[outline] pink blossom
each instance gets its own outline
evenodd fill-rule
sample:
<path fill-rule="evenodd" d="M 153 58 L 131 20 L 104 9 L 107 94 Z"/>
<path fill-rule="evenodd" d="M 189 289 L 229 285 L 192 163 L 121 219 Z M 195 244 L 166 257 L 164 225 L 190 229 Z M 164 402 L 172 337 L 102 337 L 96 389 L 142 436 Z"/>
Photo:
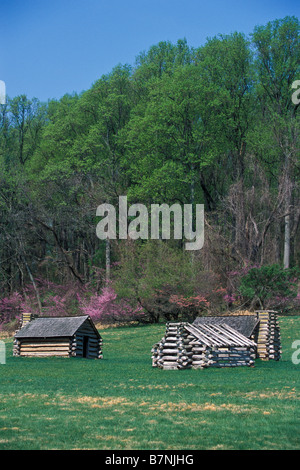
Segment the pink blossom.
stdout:
<path fill-rule="evenodd" d="M 94 294 L 87 300 L 81 299 L 80 304 L 81 311 L 85 314 L 90 316 L 95 321 L 117 321 L 136 320 L 142 317 L 144 314 L 143 310 L 141 306 L 132 307 L 130 303 L 125 299 L 118 300 L 115 290 L 111 286 L 103 287 L 100 294 Z"/>

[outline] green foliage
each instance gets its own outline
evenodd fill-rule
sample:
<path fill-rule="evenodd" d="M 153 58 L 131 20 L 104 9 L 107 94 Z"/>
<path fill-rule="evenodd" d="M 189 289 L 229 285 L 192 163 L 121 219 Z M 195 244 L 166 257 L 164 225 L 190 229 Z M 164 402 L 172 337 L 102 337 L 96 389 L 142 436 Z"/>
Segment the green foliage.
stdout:
<path fill-rule="evenodd" d="M 291 86 L 294 80 L 298 78 L 300 55 L 300 49 L 299 38 L 300 26 L 298 18 L 294 17 L 286 17 L 286 18 L 269 22 L 264 26 L 256 26 L 252 35 L 253 43 L 256 49 L 256 66 L 259 77 L 259 87 L 266 101 L 265 105 L 272 104 L 273 110 L 279 114 L 285 113 L 287 109 L 293 110 L 294 106 L 291 100 Z"/>
<path fill-rule="evenodd" d="M 194 273 L 196 266 L 191 264 L 191 257 L 189 253 L 170 247 L 167 243 L 160 241 L 151 241 L 141 244 L 135 244 L 131 243 L 121 248 L 120 258 L 120 262 L 115 274 L 115 287 L 120 298 L 124 297 L 129 299 L 134 303 L 139 302 L 148 313 L 148 321 L 153 321 L 157 322 L 161 316 L 165 318 L 169 315 L 178 315 L 178 311 L 169 303 L 171 294 L 176 294 L 186 297 L 189 297 L 195 294 L 195 285 L 196 283 Z"/>
<path fill-rule="evenodd" d="M 119 195 L 127 195 L 129 202 L 179 204 L 205 204 L 207 231 L 206 272 L 223 273 L 246 263 L 268 264 L 281 261 L 285 215 L 290 217 L 291 262 L 299 263 L 299 164 L 297 140 L 299 128 L 298 107 L 291 102 L 291 85 L 299 70 L 299 21 L 293 16 L 257 27 L 249 38 L 238 32 L 208 39 L 202 47 L 192 49 L 184 38 L 173 44 L 167 41 L 160 42 L 138 56 L 134 66 L 118 64 L 110 73 L 101 77 L 87 90 L 79 94 L 67 94 L 60 99 L 43 104 L 24 95 L 10 99 L 7 105 L 0 105 L 0 277 L 2 289 L 8 293 L 25 286 L 30 272 L 35 277 L 97 283 L 96 272 L 108 266 L 104 244 L 97 239 L 95 213 L 98 205 L 105 202 L 117 205 Z M 125 265 L 117 243 L 111 246 L 110 261 L 122 261 L 119 271 L 124 281 L 123 288 L 148 299 L 156 292 L 169 286 L 180 296 L 187 298 L 193 294 L 192 282 L 201 270 L 187 262 L 179 242 L 171 255 L 158 252 L 165 266 L 158 265 L 155 255 L 145 251 L 132 258 L 132 266 Z M 142 276 L 135 261 L 140 258 L 148 260 Z M 177 265 L 182 267 L 182 285 Z"/>
<path fill-rule="evenodd" d="M 240 279 L 240 283 L 239 290 L 242 296 L 250 302 L 254 299 L 258 299 L 262 308 L 266 308 L 271 300 L 277 299 L 278 304 L 283 301 L 286 303 L 296 297 L 297 293 L 297 285 L 300 274 L 299 269 L 295 268 L 289 269 L 284 269 L 278 265 L 272 265 L 270 266 L 264 266 L 250 269 L 248 273 Z"/>
<path fill-rule="evenodd" d="M 257 103 L 257 111 L 261 110 L 261 119 L 257 120 L 255 126 L 250 130 L 248 139 L 251 147 L 257 154 L 264 164 L 267 171 L 273 174 L 279 172 L 278 178 L 289 159 L 289 165 L 297 165 L 299 159 L 297 155 L 297 135 L 299 127 L 299 117 L 296 113 L 297 109 L 291 100 L 292 84 L 299 77 L 300 49 L 299 35 L 300 27 L 299 20 L 295 17 L 286 17 L 286 18 L 269 22 L 264 26 L 257 26 L 251 36 L 255 54 L 254 68 L 255 74 L 254 86 Z"/>

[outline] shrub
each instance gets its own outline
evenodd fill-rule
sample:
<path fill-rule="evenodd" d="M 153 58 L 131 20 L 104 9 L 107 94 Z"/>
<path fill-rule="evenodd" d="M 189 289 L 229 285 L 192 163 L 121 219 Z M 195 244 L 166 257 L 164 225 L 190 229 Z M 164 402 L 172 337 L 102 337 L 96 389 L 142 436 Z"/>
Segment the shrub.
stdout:
<path fill-rule="evenodd" d="M 255 267 L 249 270 L 240 280 L 239 291 L 244 300 L 250 304 L 255 304 L 264 309 L 279 309 L 286 311 L 293 306 L 295 299 L 297 299 L 297 285 L 299 277 L 299 272 L 297 268 L 288 269 L 284 269 L 280 266 L 275 264 L 269 266 Z"/>
<path fill-rule="evenodd" d="M 213 272 L 203 270 L 199 257 L 192 257 L 191 253 L 170 246 L 165 242 L 152 240 L 142 244 L 126 244 L 120 254 L 120 263 L 115 274 L 115 284 L 116 291 L 120 297 L 129 299 L 133 304 L 138 303 L 145 309 L 144 321 L 151 323 L 157 322 L 162 318 L 167 321 L 190 320 L 212 309 L 217 310 L 225 308 L 224 296 L 225 290 L 221 285 L 221 278 Z"/>
<path fill-rule="evenodd" d="M 36 279 L 35 281 L 39 294 L 42 307 L 42 315 L 49 316 L 66 316 L 78 314 L 78 305 L 77 294 L 85 292 L 86 288 L 76 283 L 59 284 L 42 279 Z M 41 315 L 39 308 L 35 290 L 31 284 L 27 284 L 21 293 L 15 292 L 1 299 L 0 300 L 0 329 L 7 329 L 9 324 L 14 322 L 19 321 L 21 314 L 25 312 L 29 312 Z"/>
<path fill-rule="evenodd" d="M 87 288 L 76 282 L 67 282 L 63 284 L 60 284 L 39 278 L 35 280 L 39 293 L 42 306 L 42 315 L 49 316 L 70 316 L 78 313 L 78 305 L 77 294 L 85 292 Z M 23 306 L 22 311 L 25 311 L 40 314 L 35 291 L 31 283 L 24 288 L 23 297 Z"/>
<path fill-rule="evenodd" d="M 19 293 L 15 292 L 9 296 L 3 297 L 5 298 L 0 299 L 0 331 L 7 325 L 12 322 L 19 319 L 21 314 L 23 310 L 24 304 L 22 296 Z"/>
<path fill-rule="evenodd" d="M 138 320 L 143 319 L 144 312 L 141 306 L 132 307 L 128 300 L 124 299 L 117 300 L 117 295 L 112 286 L 108 285 L 109 286 L 103 287 L 100 294 L 96 293 L 92 294 L 89 299 L 83 299 L 78 296 L 79 302 L 79 306 L 83 314 L 90 316 L 94 322 L 104 322 L 102 323 Z"/>

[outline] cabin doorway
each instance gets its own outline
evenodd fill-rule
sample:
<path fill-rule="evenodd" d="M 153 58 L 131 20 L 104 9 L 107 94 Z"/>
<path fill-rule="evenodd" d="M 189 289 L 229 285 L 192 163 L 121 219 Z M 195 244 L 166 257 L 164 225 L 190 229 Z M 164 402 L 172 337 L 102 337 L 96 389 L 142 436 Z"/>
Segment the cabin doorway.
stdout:
<path fill-rule="evenodd" d="M 83 336 L 83 352 L 82 354 L 84 358 L 87 358 L 88 356 L 89 337 L 87 336 Z"/>

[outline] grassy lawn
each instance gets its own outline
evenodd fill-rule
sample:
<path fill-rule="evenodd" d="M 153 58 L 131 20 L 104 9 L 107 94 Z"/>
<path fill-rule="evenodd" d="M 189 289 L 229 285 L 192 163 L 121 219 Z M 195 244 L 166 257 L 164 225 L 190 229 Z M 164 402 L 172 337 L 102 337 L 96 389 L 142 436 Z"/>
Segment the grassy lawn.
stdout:
<path fill-rule="evenodd" d="M 164 335 L 165 325 L 106 329 L 102 331 L 104 360 L 54 358 L 24 358 L 12 356 L 12 339 L 6 340 L 7 362 L 0 367 L 0 449 L 88 449 L 127 450 L 142 449 L 146 450 L 257 449 L 300 449 L 299 365 L 292 364 L 292 342 L 300 339 L 300 317 L 280 317 L 283 352 L 283 358 L 278 362 L 265 362 L 257 360 L 254 369 L 248 367 L 198 370 L 167 371 L 151 368 L 151 346 Z"/>

